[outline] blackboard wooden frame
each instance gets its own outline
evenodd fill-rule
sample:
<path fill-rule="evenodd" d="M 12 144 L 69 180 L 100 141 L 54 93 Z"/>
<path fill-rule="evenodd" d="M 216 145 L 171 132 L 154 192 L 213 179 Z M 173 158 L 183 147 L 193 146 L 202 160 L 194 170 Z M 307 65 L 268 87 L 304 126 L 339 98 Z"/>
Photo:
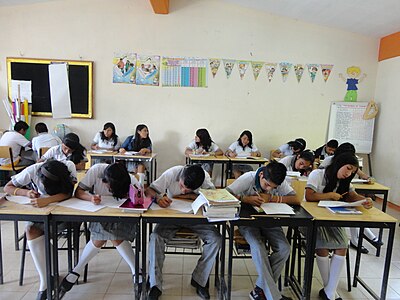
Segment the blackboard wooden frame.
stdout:
<path fill-rule="evenodd" d="M 11 100 L 11 80 L 32 80 L 32 115 L 37 116 L 52 116 L 51 108 L 48 69 L 48 65 L 55 63 L 68 63 L 68 73 L 70 89 L 72 116 L 74 118 L 93 118 L 93 61 L 83 61 L 52 59 L 45 59 L 23 58 L 9 57 L 6 59 L 7 65 L 8 96 Z"/>

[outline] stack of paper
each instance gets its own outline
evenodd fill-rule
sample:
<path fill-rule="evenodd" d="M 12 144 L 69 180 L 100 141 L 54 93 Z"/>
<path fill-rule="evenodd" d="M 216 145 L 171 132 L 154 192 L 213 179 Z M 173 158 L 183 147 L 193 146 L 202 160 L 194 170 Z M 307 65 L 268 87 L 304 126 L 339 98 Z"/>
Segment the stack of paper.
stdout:
<path fill-rule="evenodd" d="M 294 215 L 295 213 L 292 207 L 285 203 L 265 203 L 261 204 L 261 207 L 265 213 L 265 214 L 270 215 Z"/>
<path fill-rule="evenodd" d="M 200 247 L 200 240 L 197 234 L 189 230 L 181 229 L 183 230 L 178 231 L 175 235 L 166 245 L 166 247 L 182 248 L 193 249 L 199 249 Z"/>
<path fill-rule="evenodd" d="M 171 204 L 166 208 L 170 209 L 178 211 L 176 212 L 184 213 L 188 213 L 192 212 L 192 206 L 193 201 L 183 200 L 174 198 L 170 199 L 172 200 Z M 158 204 L 154 203 L 153 202 L 150 209 L 153 210 L 160 210 L 165 208 L 161 208 Z"/>

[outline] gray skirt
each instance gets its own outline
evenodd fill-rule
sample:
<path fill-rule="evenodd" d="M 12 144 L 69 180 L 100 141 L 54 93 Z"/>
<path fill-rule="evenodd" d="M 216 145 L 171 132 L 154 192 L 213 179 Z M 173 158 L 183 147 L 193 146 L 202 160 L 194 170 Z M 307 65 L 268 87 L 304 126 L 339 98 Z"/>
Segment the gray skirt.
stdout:
<path fill-rule="evenodd" d="M 91 232 L 91 240 L 126 240 L 131 242 L 135 239 L 136 231 L 136 224 L 130 223 L 120 223 L 98 222 L 91 222 L 89 225 L 89 229 Z"/>
<path fill-rule="evenodd" d="M 348 246 L 348 238 L 344 227 L 318 227 L 317 230 L 316 245 L 316 249 L 346 249 Z"/>

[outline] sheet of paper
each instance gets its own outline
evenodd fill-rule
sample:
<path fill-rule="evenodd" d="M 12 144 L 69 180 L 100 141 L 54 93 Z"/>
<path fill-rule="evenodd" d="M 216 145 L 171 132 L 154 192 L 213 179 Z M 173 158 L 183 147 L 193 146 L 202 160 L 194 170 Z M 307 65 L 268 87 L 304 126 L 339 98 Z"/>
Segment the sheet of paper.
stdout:
<path fill-rule="evenodd" d="M 318 206 L 321 207 L 351 207 L 362 206 L 362 205 L 365 201 L 365 199 L 364 199 L 354 202 L 334 201 L 332 200 L 323 200 L 319 201 Z"/>
<path fill-rule="evenodd" d="M 31 93 L 32 87 L 32 83 L 31 81 L 13 80 L 11 82 L 12 87 L 12 91 L 11 96 L 12 94 L 12 100 L 17 99 L 18 97 L 18 85 L 20 88 L 20 99 L 22 103 L 25 99 L 28 100 L 28 103 L 32 103 L 32 91 Z"/>
<path fill-rule="evenodd" d="M 197 214 L 197 211 L 204 205 L 208 203 L 207 199 L 202 195 L 200 194 L 196 199 L 194 202 L 192 202 L 191 206 L 194 214 Z"/>
<path fill-rule="evenodd" d="M 301 176 L 300 172 L 294 171 L 287 171 L 287 176 L 295 177 L 299 177 Z"/>
<path fill-rule="evenodd" d="M 71 104 L 69 86 L 68 71 L 68 67 L 66 63 L 57 64 L 50 64 L 49 67 L 50 99 L 51 97 L 52 115 L 53 118 L 71 118 Z"/>
<path fill-rule="evenodd" d="M 21 196 L 13 196 L 7 195 L 6 198 L 7 200 L 15 203 L 24 205 L 27 204 L 31 204 L 31 199 L 29 197 Z"/>
<path fill-rule="evenodd" d="M 96 205 L 89 201 L 85 201 L 77 198 L 70 198 L 72 199 L 65 200 L 57 203 L 58 207 L 59 206 L 76 209 L 79 210 L 91 212 L 95 212 L 106 207 L 103 205 Z"/>
<path fill-rule="evenodd" d="M 170 206 L 167 208 L 170 209 L 175 210 L 184 213 L 190 213 L 192 210 L 192 204 L 193 202 L 179 199 L 171 198 L 172 202 Z M 161 208 L 158 204 L 154 203 L 151 205 L 151 209 L 154 210 L 160 210 L 165 208 Z"/>
<path fill-rule="evenodd" d="M 115 208 L 119 208 L 119 206 L 127 199 L 122 199 L 118 200 L 111 196 L 101 196 L 101 200 L 100 204 L 107 207 Z"/>
<path fill-rule="evenodd" d="M 293 210 L 290 206 L 285 203 L 263 203 L 261 206 L 265 213 L 269 215 L 293 215 L 295 214 Z"/>
<path fill-rule="evenodd" d="M 364 179 L 363 179 L 356 178 L 352 179 L 351 183 L 368 183 L 368 180 Z"/>

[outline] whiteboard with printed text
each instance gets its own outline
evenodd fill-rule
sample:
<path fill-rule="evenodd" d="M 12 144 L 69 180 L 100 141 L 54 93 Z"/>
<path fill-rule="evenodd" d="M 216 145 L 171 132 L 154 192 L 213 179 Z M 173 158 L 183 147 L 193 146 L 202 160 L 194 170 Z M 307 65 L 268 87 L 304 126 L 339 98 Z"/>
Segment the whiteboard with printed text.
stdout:
<path fill-rule="evenodd" d="M 355 147 L 357 153 L 364 154 L 370 154 L 372 150 L 374 126 L 375 119 L 364 120 L 363 116 L 369 102 L 333 102 L 331 106 L 328 131 L 328 139 L 326 140 L 334 139 L 338 140 L 339 144 L 346 142 L 352 143 Z"/>

